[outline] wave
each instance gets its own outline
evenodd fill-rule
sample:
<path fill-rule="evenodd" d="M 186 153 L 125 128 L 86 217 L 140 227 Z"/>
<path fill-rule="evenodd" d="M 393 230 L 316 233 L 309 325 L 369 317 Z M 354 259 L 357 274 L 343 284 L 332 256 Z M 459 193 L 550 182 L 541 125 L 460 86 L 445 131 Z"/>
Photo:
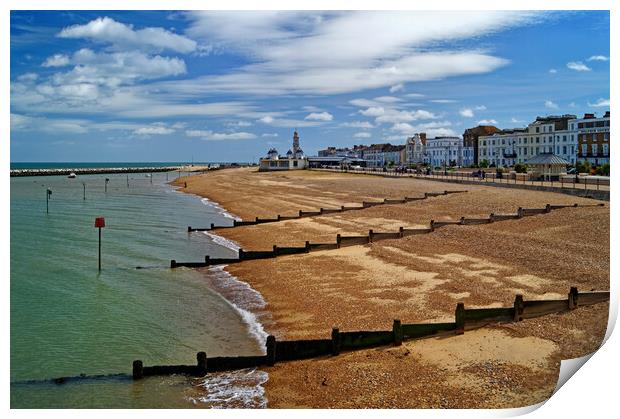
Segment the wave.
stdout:
<path fill-rule="evenodd" d="M 268 373 L 255 369 L 248 369 L 227 373 L 210 374 L 207 378 L 200 380 L 196 385 L 206 390 L 207 395 L 189 399 L 194 403 L 200 402 L 208 405 L 213 408 L 267 408 L 267 400 L 264 395 L 265 391 L 262 385 L 268 380 Z"/>
<path fill-rule="evenodd" d="M 201 202 L 206 205 L 212 207 L 217 210 L 219 214 L 227 218 L 240 221 L 241 219 L 242 218 L 236 216 L 233 214 L 229 212 L 218 203 L 207 198 L 202 197 L 204 198 L 201 198 Z"/>
<path fill-rule="evenodd" d="M 203 231 L 204 235 L 205 234 L 213 240 L 213 242 L 217 244 L 232 250 L 237 253 L 241 247 L 237 242 L 225 238 L 209 232 L 207 231 Z"/>

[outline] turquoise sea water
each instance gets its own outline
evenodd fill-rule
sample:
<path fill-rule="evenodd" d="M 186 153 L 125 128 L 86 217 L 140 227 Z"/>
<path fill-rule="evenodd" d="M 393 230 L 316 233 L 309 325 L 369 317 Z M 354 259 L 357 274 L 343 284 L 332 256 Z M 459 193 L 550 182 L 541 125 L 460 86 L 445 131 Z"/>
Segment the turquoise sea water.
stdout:
<path fill-rule="evenodd" d="M 221 209 L 198 197 L 178 192 L 166 184 L 166 173 L 159 173 L 150 178 L 143 175 L 129 175 L 129 188 L 126 175 L 91 175 L 70 179 L 60 176 L 11 178 L 11 321 L 11 407 L 161 407 L 264 406 L 260 385 L 267 377 L 259 371 L 212 375 L 205 380 L 194 380 L 181 376 L 148 378 L 134 383 L 129 377 L 133 360 L 142 359 L 145 365 L 195 363 L 196 352 L 205 350 L 209 356 L 256 355 L 263 352 L 264 333 L 254 313 L 265 316 L 260 310 L 264 304 L 259 294 L 218 268 L 203 272 L 187 269 L 169 269 L 170 259 L 194 261 L 203 260 L 205 254 L 222 257 L 234 256 L 233 245 L 203 233 L 187 233 L 187 226 L 231 223 Z M 102 272 L 97 272 L 97 230 L 94 226 L 94 218 L 104 216 L 107 224 L 102 233 Z M 63 385 L 48 380 L 59 377 L 75 377 L 81 374 L 87 377 L 67 380 Z M 45 192 L 48 187 L 52 190 L 48 215 L 46 209 Z M 86 200 L 83 199 L 83 183 L 86 183 Z M 105 193 L 105 178 L 111 179 Z"/>

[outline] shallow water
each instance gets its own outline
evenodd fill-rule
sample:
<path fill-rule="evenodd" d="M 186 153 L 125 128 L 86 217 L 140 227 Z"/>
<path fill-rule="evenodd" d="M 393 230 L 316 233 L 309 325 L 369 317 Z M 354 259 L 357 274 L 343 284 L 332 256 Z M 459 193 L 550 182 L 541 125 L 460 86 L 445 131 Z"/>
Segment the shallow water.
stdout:
<path fill-rule="evenodd" d="M 130 374 L 132 361 L 140 358 L 146 365 L 195 363 L 196 351 L 206 351 L 209 356 L 254 355 L 263 353 L 264 332 L 253 313 L 260 312 L 262 297 L 246 285 L 217 268 L 202 272 L 189 269 L 169 269 L 170 260 L 201 261 L 206 253 L 218 258 L 234 256 L 234 244 L 203 233 L 187 233 L 187 226 L 207 226 L 211 223 L 229 224 L 233 221 L 221 208 L 197 197 L 178 192 L 166 184 L 166 173 L 159 173 L 150 178 L 143 175 L 130 175 L 128 188 L 126 175 L 91 175 L 70 179 L 63 177 L 11 178 L 11 407 L 182 407 L 264 405 L 260 385 L 266 379 L 260 370 L 208 376 L 206 382 L 185 377 L 155 377 L 135 382 L 125 376 L 112 376 L 108 374 Z M 93 220 L 99 216 L 106 217 L 106 226 L 102 232 L 102 272 L 97 272 L 97 232 Z M 45 381 L 57 377 L 73 377 L 81 374 L 104 377 L 70 380 L 61 385 Z M 235 388 L 235 378 L 244 389 L 226 397 L 228 389 Z M 53 189 L 46 215 L 45 190 Z M 86 185 L 86 200 L 83 199 L 83 181 Z M 105 193 L 105 177 L 110 179 Z"/>

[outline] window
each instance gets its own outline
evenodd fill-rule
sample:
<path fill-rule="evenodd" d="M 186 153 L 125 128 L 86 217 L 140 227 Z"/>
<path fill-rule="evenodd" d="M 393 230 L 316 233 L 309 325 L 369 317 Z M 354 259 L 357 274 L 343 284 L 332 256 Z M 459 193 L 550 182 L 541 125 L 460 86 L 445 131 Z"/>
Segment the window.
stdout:
<path fill-rule="evenodd" d="M 536 142 L 537 144 L 540 143 L 540 138 L 538 137 L 536 137 Z"/>
<path fill-rule="evenodd" d="M 604 141 L 608 141 L 609 139 L 609 133 L 604 133 Z"/>
<path fill-rule="evenodd" d="M 563 146 L 563 154 L 567 154 L 567 146 Z"/>
<path fill-rule="evenodd" d="M 566 142 L 567 140 L 567 136 L 565 135 L 563 135 L 563 142 Z"/>
<path fill-rule="evenodd" d="M 592 144 L 591 147 L 592 153 L 593 155 L 597 155 L 598 153 L 598 145 L 596 144 Z"/>
<path fill-rule="evenodd" d="M 608 156 L 609 152 L 609 144 L 603 144 L 603 154 L 604 156 Z"/>
<path fill-rule="evenodd" d="M 526 157 L 528 153 L 527 152 L 527 147 L 525 147 L 523 151 L 525 151 L 523 153 Z"/>
<path fill-rule="evenodd" d="M 578 128 L 580 129 L 584 128 L 584 123 L 578 123 Z"/>
<path fill-rule="evenodd" d="M 584 156 L 587 155 L 587 144 L 582 144 L 582 150 L 581 154 Z"/>
<path fill-rule="evenodd" d="M 556 154 L 558 154 L 559 156 L 560 152 L 560 146 L 557 146 L 557 150 Z"/>
<path fill-rule="evenodd" d="M 571 126 L 571 130 L 572 130 L 576 129 L 574 127 L 574 123 L 571 123 L 570 126 Z"/>
<path fill-rule="evenodd" d="M 539 133 L 539 127 L 536 127 L 536 133 Z"/>
<path fill-rule="evenodd" d="M 592 128 L 594 127 L 594 123 L 592 122 L 587 122 L 589 123 L 585 123 L 585 128 Z"/>
<path fill-rule="evenodd" d="M 604 127 L 604 121 L 596 121 L 595 126 L 598 127 Z"/>

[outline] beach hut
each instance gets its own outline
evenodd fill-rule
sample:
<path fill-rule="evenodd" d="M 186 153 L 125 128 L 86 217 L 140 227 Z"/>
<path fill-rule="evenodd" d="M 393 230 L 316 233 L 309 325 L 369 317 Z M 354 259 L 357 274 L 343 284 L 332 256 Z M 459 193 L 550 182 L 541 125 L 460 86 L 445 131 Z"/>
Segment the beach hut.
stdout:
<path fill-rule="evenodd" d="M 552 153 L 541 153 L 527 161 L 527 165 L 531 167 L 534 177 L 543 180 L 559 180 L 559 177 L 566 172 L 566 166 L 570 164 L 568 161 Z"/>

